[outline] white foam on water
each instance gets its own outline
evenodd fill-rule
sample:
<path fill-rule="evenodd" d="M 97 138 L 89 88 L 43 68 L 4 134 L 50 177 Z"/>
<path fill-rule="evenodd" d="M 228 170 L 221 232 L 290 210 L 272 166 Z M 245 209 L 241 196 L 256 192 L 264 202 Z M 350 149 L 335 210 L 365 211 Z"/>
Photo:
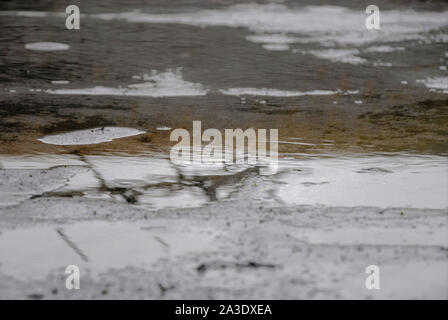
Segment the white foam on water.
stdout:
<path fill-rule="evenodd" d="M 154 224 L 138 224 L 126 222 L 114 223 L 98 222 L 84 222 L 68 225 L 41 226 L 37 227 L 3 231 L 0 237 L 1 272 L 16 278 L 35 279 L 45 279 L 51 271 L 64 272 L 67 265 L 75 264 L 91 276 L 96 277 L 112 268 L 118 269 L 130 266 L 146 268 L 162 259 L 173 259 L 189 253 L 203 253 L 213 250 L 213 241 L 222 233 L 212 229 L 198 230 L 193 226 L 172 226 L 167 231 L 166 226 L 162 228 L 154 228 Z M 60 232 L 75 246 L 78 251 L 71 247 L 58 232 Z"/>
<path fill-rule="evenodd" d="M 255 35 L 247 36 L 246 39 L 251 42 L 263 44 L 263 49 L 271 51 L 286 51 L 290 49 L 289 43 L 290 44 L 297 42 L 295 38 L 282 34 L 259 34 Z"/>
<path fill-rule="evenodd" d="M 374 63 L 373 61 L 373 66 L 386 67 L 392 67 L 393 65 L 392 63 L 388 62 L 379 61 L 375 61 Z"/>
<path fill-rule="evenodd" d="M 96 128 L 84 130 L 80 130 L 53 135 L 49 135 L 39 139 L 38 140 L 44 143 L 54 145 L 86 145 L 107 142 L 120 138 L 133 136 L 145 133 L 146 132 L 138 130 L 133 128 L 113 127 L 104 127 L 102 128 Z"/>
<path fill-rule="evenodd" d="M 56 81 L 51 81 L 52 84 L 62 85 L 65 84 L 69 84 L 70 82 L 71 81 L 63 80 L 54 80 Z"/>
<path fill-rule="evenodd" d="M 433 78 L 428 78 L 424 80 L 416 80 L 417 83 L 421 83 L 425 84 L 425 86 L 436 91 L 444 93 L 448 93 L 448 77 L 437 77 Z"/>
<path fill-rule="evenodd" d="M 256 43 L 262 43 L 281 44 L 289 44 L 296 43 L 298 39 L 282 34 L 257 34 L 255 35 L 251 35 L 246 37 L 246 40 Z"/>
<path fill-rule="evenodd" d="M 311 95 L 334 95 L 339 93 L 338 91 L 326 90 L 316 90 L 301 92 L 303 91 L 294 91 L 274 89 L 264 88 L 232 88 L 228 89 L 223 89 L 219 91 L 225 95 L 233 95 L 237 96 L 244 95 L 261 96 L 284 97 L 304 96 Z"/>
<path fill-rule="evenodd" d="M 146 74 L 142 76 L 143 83 L 132 84 L 124 88 L 121 87 L 117 88 L 112 87 L 96 86 L 92 88 L 76 89 L 66 89 L 46 90 L 46 93 L 52 94 L 71 95 L 107 95 L 130 96 L 170 97 L 179 96 L 202 96 L 207 94 L 208 90 L 204 89 L 201 84 L 183 80 L 180 67 L 175 70 L 169 70 L 159 73 L 157 71 L 153 70 L 150 75 Z"/>
<path fill-rule="evenodd" d="M 324 229 L 305 229 L 295 237 L 303 241 L 314 244 L 324 244 L 359 245 L 363 244 L 368 245 L 386 245 L 409 246 L 434 246 L 447 247 L 448 228 L 444 225 L 436 227 L 432 225 L 428 226 L 423 225 L 417 229 L 407 227 L 391 226 L 387 228 L 375 226 L 357 229 L 353 228 L 335 229 L 330 230 Z"/>
<path fill-rule="evenodd" d="M 54 12 L 34 11 L 14 11 L 10 10 L 12 11 L 0 11 L 0 16 L 9 16 L 26 17 L 35 18 L 54 17 L 64 17 L 65 19 L 66 15 L 63 13 Z"/>
<path fill-rule="evenodd" d="M 63 43 L 49 42 L 34 42 L 36 43 L 31 43 L 25 44 L 25 48 L 29 50 L 40 51 L 58 51 L 67 50 L 71 47 L 68 45 Z"/>
<path fill-rule="evenodd" d="M 333 62 L 339 62 L 352 64 L 356 65 L 365 63 L 367 60 L 357 56 L 360 53 L 358 49 L 329 49 L 325 50 L 319 50 L 301 51 L 305 54 L 310 54 L 316 57 L 323 59 L 329 60 Z"/>
<path fill-rule="evenodd" d="M 279 4 L 238 4 L 223 9 L 211 10 L 199 10 L 192 12 L 161 14 L 153 14 L 137 11 L 121 13 L 98 14 L 88 15 L 92 18 L 107 20 L 122 20 L 133 23 L 158 23 L 185 24 L 203 27 L 212 26 L 244 27 L 256 33 L 295 33 L 301 35 L 308 34 L 300 40 L 306 42 L 318 42 L 325 45 L 331 42 L 338 44 L 353 44 L 357 45 L 366 43 L 414 40 L 427 38 L 419 33 L 437 29 L 448 24 L 446 12 L 437 12 L 406 10 L 381 10 L 381 30 L 372 31 L 365 28 L 365 13 L 361 10 L 354 10 L 338 6 L 309 6 L 301 8 L 292 8 Z M 441 37 L 434 37 L 435 41 Z"/>
<path fill-rule="evenodd" d="M 381 45 L 383 46 L 373 46 L 369 47 L 364 50 L 365 52 L 374 53 L 386 53 L 405 50 L 405 48 L 403 47 L 394 47 L 386 45 Z"/>
<path fill-rule="evenodd" d="M 285 51 L 289 50 L 290 47 L 286 44 L 274 43 L 266 43 L 268 44 L 263 44 L 263 48 L 269 51 Z"/>
<path fill-rule="evenodd" d="M 292 8 L 281 4 L 237 4 L 222 9 L 202 10 L 163 14 L 154 14 L 137 11 L 117 13 L 89 14 L 82 15 L 86 18 L 106 20 L 122 20 L 131 23 L 153 23 L 184 24 L 202 27 L 223 26 L 236 28 L 243 27 L 258 34 L 263 33 L 294 33 L 301 36 L 296 41 L 306 43 L 315 42 L 324 45 L 358 45 L 376 42 L 391 42 L 415 40 L 434 42 L 448 42 L 448 34 L 434 34 L 430 36 L 422 34 L 429 31 L 438 29 L 447 25 L 447 12 L 403 10 L 381 10 L 381 30 L 366 30 L 365 23 L 366 16 L 363 10 L 355 10 L 339 6 L 328 5 L 299 7 Z M 0 11 L 0 15 L 43 18 L 48 17 L 65 17 L 64 14 L 53 12 L 19 11 Z"/>

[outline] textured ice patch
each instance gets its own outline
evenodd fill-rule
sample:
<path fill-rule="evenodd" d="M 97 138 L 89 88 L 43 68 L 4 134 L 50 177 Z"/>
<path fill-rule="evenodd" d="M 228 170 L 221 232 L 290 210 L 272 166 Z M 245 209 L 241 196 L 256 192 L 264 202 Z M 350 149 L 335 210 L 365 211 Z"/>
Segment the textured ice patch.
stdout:
<path fill-rule="evenodd" d="M 303 96 L 310 95 L 331 95 L 338 94 L 338 91 L 324 90 L 315 90 L 302 92 L 300 91 L 292 91 L 275 89 L 263 88 L 232 88 L 228 89 L 224 89 L 219 91 L 225 95 L 237 95 L 235 96 L 244 95 L 262 96 L 283 97 Z"/>
<path fill-rule="evenodd" d="M 448 93 L 448 77 L 438 77 L 434 78 L 428 78 L 424 80 L 418 80 L 415 82 L 425 84 L 425 86 L 433 90 L 437 91 L 441 90 L 441 92 L 446 93 Z"/>
<path fill-rule="evenodd" d="M 433 41 L 437 43 L 448 43 L 448 34 L 443 34 L 443 33 L 441 34 L 431 35 L 430 39 Z"/>
<path fill-rule="evenodd" d="M 158 73 L 157 71 L 153 70 L 150 75 L 146 74 L 141 77 L 141 79 L 146 82 L 136 84 L 132 84 L 124 88 L 120 87 L 116 88 L 112 87 L 96 86 L 91 88 L 77 89 L 65 89 L 47 90 L 46 92 L 51 94 L 74 95 L 107 95 L 130 96 L 170 97 L 171 96 L 201 96 L 206 95 L 208 90 L 204 89 L 201 84 L 183 80 L 181 72 L 181 68 L 174 70 L 167 70 L 166 72 Z"/>
<path fill-rule="evenodd" d="M 339 62 L 352 64 L 356 65 L 365 63 L 367 60 L 362 58 L 356 55 L 360 53 L 358 49 L 329 49 L 327 50 L 316 50 L 304 51 L 301 53 L 310 54 L 319 58 L 329 60 L 333 62 Z"/>
<path fill-rule="evenodd" d="M 133 136 L 141 134 L 146 132 L 131 128 L 115 127 L 105 127 L 103 128 L 98 128 L 83 130 L 74 131 L 61 134 L 51 135 L 38 139 L 40 141 L 47 144 L 56 145 L 82 145 L 95 144 L 105 142 L 109 142 L 115 139 L 126 137 Z"/>
<path fill-rule="evenodd" d="M 289 44 L 297 42 L 297 39 L 283 34 L 259 34 L 255 35 L 247 36 L 246 39 L 251 42 L 258 43 L 262 43 L 283 44 Z"/>
<path fill-rule="evenodd" d="M 29 50 L 40 51 L 56 51 L 67 50 L 71 47 L 70 46 L 66 44 L 53 42 L 34 42 L 36 43 L 31 43 L 25 44 L 25 48 Z"/>

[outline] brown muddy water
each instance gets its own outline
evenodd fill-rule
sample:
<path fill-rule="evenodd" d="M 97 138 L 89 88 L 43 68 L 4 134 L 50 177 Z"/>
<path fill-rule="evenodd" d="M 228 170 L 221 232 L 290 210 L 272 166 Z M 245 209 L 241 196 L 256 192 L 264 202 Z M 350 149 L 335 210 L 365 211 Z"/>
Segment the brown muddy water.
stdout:
<path fill-rule="evenodd" d="M 65 29 L 65 5 L 49 1 L 5 1 L 0 4 L 0 278 L 0 298 L 445 298 L 448 291 L 447 267 L 448 145 L 448 4 L 443 1 L 376 1 L 381 11 L 381 30 L 365 29 L 365 1 L 173 1 L 78 1 L 81 12 L 81 30 Z M 212 166 L 177 165 L 170 161 L 170 133 L 177 128 L 191 129 L 197 119 L 204 129 L 278 129 L 279 171 L 273 176 L 260 176 L 257 166 L 241 163 Z M 59 279 L 67 264 L 77 264 L 85 271 L 84 290 L 75 293 L 67 290 Z M 369 264 L 384 266 L 384 290 L 377 293 L 364 289 L 364 269 Z M 60 236 L 62 232 L 79 249 L 75 250 Z"/>

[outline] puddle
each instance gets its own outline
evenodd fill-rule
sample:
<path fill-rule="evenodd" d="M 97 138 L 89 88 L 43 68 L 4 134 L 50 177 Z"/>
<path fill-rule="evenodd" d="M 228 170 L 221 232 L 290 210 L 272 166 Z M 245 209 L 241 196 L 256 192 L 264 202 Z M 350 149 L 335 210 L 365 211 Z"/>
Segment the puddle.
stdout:
<path fill-rule="evenodd" d="M 358 229 L 349 228 L 330 230 L 326 229 L 314 230 L 302 228 L 300 234 L 293 237 L 311 244 L 368 245 L 381 245 L 388 246 L 392 245 L 401 246 L 433 246 L 448 247 L 448 240 L 447 224 L 437 226 L 432 225 L 430 226 L 419 225 L 418 228 L 401 228 L 396 226 L 387 228 L 382 227 L 356 228 Z"/>
<path fill-rule="evenodd" d="M 82 273 L 88 271 L 91 275 L 95 276 L 112 268 L 123 268 L 129 266 L 146 268 L 162 259 L 173 259 L 189 254 L 213 250 L 213 242 L 218 233 L 213 229 L 198 230 L 194 227 L 188 226 L 182 229 L 178 227 L 158 228 L 151 224 L 143 225 L 129 223 L 83 222 L 71 225 L 61 226 L 47 226 L 3 231 L 0 237 L 0 269 L 2 273 L 19 278 L 44 279 L 51 271 L 60 269 L 63 274 L 66 266 L 74 264 L 80 267 Z"/>
<path fill-rule="evenodd" d="M 306 159 L 299 161 L 290 161 L 289 165 L 284 162 L 280 164 L 292 167 L 274 179 L 281 182 L 277 189 L 277 196 L 286 204 L 319 204 L 329 206 L 363 206 L 428 208 L 445 209 L 448 204 L 448 196 L 447 161 L 445 157 L 437 156 L 428 156 L 398 155 L 384 156 L 377 155 L 365 157 L 347 157 L 315 159 Z"/>
<path fill-rule="evenodd" d="M 93 155 L 80 157 L 63 155 L 59 156 L 0 156 L 1 177 L 0 190 L 5 190 L 0 198 L 0 206 L 16 204 L 31 197 L 81 197 L 95 199 L 104 199 L 130 203 L 151 209 L 197 207 L 203 206 L 210 201 L 223 199 L 238 188 L 240 181 L 247 175 L 250 168 L 246 165 L 227 166 L 210 164 L 174 166 L 169 159 L 159 154 L 148 154 L 136 156 L 129 156 L 111 155 L 97 156 Z M 222 193 L 222 188 L 228 191 Z"/>
<path fill-rule="evenodd" d="M 84 130 L 80 130 L 59 134 L 53 135 L 49 135 L 37 140 L 47 144 L 58 145 L 85 145 L 101 143 L 106 142 L 110 142 L 116 139 L 121 138 L 133 136 L 145 133 L 146 132 L 138 130 L 133 128 L 113 127 L 104 127 L 100 128 L 95 128 Z"/>
<path fill-rule="evenodd" d="M 61 43 L 49 42 L 34 42 L 36 43 L 31 43 L 25 44 L 25 48 L 29 50 L 40 51 L 58 51 L 67 50 L 71 47 L 69 45 Z"/>

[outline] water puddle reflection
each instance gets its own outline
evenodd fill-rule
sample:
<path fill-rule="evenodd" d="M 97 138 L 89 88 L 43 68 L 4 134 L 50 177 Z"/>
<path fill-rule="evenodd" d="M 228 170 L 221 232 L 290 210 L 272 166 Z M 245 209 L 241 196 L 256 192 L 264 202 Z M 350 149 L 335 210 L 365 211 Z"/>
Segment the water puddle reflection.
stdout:
<path fill-rule="evenodd" d="M 227 199 L 241 188 L 247 185 L 246 181 L 250 177 L 258 176 L 259 172 L 257 166 L 238 163 L 233 165 L 202 164 L 198 165 L 174 165 L 164 154 L 149 154 L 136 156 L 115 155 L 69 156 L 0 157 L 2 180 L 1 188 L 8 197 L 1 205 L 11 205 L 16 198 L 18 203 L 28 198 L 51 197 L 79 197 L 108 199 L 146 207 L 151 209 L 172 208 L 199 207 L 211 201 Z M 279 158 L 279 170 L 277 174 L 262 178 L 252 195 L 253 199 L 273 200 L 285 205 L 366 206 L 387 207 L 446 208 L 448 191 L 447 164 L 446 158 L 442 156 L 394 154 L 381 154 L 330 156 L 314 155 L 298 153 Z M 8 187 L 8 181 L 21 188 Z"/>

